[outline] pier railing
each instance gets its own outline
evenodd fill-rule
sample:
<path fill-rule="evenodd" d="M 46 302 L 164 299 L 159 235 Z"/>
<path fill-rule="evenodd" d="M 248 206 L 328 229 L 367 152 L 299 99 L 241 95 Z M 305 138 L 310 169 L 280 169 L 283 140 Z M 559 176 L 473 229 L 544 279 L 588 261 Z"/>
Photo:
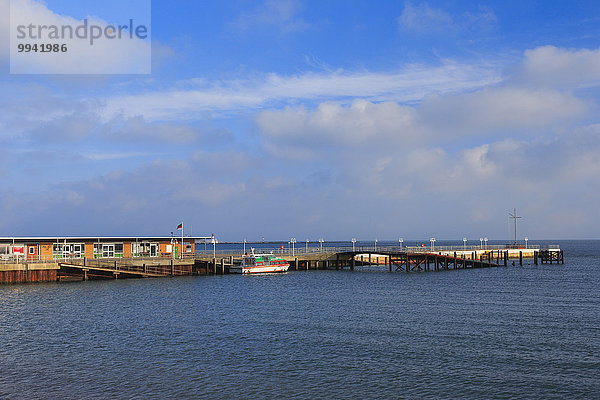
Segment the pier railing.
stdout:
<path fill-rule="evenodd" d="M 93 257 L 95 258 L 80 256 L 32 256 L 10 255 L 3 255 L 0 259 L 0 265 L 5 264 L 20 264 L 51 263 L 75 263 L 83 261 L 85 259 L 88 261 L 105 261 L 114 262 L 115 260 L 125 262 L 131 262 L 135 260 L 137 262 L 146 261 L 150 262 L 160 260 L 164 261 L 172 259 L 175 260 L 188 260 L 193 261 L 197 256 L 193 254 L 187 254 L 177 257 L 167 257 L 163 256 L 149 257 Z"/>
<path fill-rule="evenodd" d="M 398 252 L 423 253 L 446 252 L 471 252 L 475 251 L 479 252 L 483 251 L 516 249 L 523 250 L 540 250 L 542 246 L 536 245 L 496 245 L 448 246 L 427 246 L 423 247 L 413 246 L 358 246 L 341 246 L 305 247 L 287 248 L 283 249 L 279 248 L 266 248 L 254 249 L 254 254 L 261 254 L 270 253 L 281 256 L 291 256 L 314 255 L 325 253 L 357 252 L 372 253 L 383 252 L 381 253 Z M 207 258 L 228 255 L 240 256 L 244 253 L 243 249 L 216 249 L 213 254 L 213 251 L 199 252 L 197 256 Z M 250 253 L 251 249 L 246 247 L 246 253 Z M 549 248 L 559 248 L 558 245 L 553 245 Z"/>
<path fill-rule="evenodd" d="M 385 253 L 396 252 L 425 253 L 450 252 L 475 252 L 498 250 L 560 250 L 560 245 L 502 245 L 438 246 L 356 246 L 313 246 L 309 247 L 301 246 L 293 248 L 266 248 L 254 249 L 254 253 L 271 253 L 282 257 L 318 255 L 324 253 L 340 253 L 344 252 L 367 253 L 373 254 L 379 252 Z M 194 254 L 185 254 L 181 257 L 163 256 L 150 257 L 146 256 L 140 257 L 87 257 L 87 260 L 101 260 L 146 261 L 171 259 L 178 260 L 185 259 L 190 260 L 197 258 L 207 258 L 229 256 L 240 256 L 244 254 L 243 248 L 235 249 L 217 249 L 213 251 L 198 251 Z M 73 261 L 77 262 L 84 259 L 84 255 L 59 256 L 61 255 L 47 256 L 1 255 L 0 264 L 27 264 L 54 262 L 65 263 Z M 251 248 L 246 246 L 246 253 L 251 253 Z"/>

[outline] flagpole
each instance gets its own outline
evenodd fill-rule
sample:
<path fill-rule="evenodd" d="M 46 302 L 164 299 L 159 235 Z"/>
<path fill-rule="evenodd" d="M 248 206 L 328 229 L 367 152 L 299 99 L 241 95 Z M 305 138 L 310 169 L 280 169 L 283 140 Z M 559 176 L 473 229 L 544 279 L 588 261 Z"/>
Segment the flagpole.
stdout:
<path fill-rule="evenodd" d="M 183 252 L 184 242 L 183 244 L 184 236 L 184 223 L 182 220 L 182 236 L 181 245 L 180 258 L 183 259 Z"/>

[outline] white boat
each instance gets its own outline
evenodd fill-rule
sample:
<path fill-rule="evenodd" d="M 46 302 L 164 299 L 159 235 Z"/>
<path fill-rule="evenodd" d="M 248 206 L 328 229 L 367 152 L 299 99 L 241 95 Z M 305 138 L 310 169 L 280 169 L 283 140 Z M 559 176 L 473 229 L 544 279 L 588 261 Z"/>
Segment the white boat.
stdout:
<path fill-rule="evenodd" d="M 230 273 L 249 274 L 264 273 L 287 272 L 289 268 L 289 263 L 283 259 L 274 255 L 271 253 L 255 254 L 253 248 L 250 255 L 246 254 L 242 259 L 241 264 L 230 267 L 229 271 Z"/>

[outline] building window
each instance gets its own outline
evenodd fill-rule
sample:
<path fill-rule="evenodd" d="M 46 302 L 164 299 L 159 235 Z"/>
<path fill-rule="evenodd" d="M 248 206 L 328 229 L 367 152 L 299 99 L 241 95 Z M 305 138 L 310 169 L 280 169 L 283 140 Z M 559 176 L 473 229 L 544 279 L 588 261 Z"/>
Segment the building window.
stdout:
<path fill-rule="evenodd" d="M 30 255 L 34 255 L 35 253 L 35 247 L 33 246 L 29 246 L 29 253 Z"/>
<path fill-rule="evenodd" d="M 123 243 L 94 243 L 93 248 L 93 253 L 95 258 L 112 258 L 116 257 L 120 258 L 123 257 L 123 247 L 124 249 Z"/>

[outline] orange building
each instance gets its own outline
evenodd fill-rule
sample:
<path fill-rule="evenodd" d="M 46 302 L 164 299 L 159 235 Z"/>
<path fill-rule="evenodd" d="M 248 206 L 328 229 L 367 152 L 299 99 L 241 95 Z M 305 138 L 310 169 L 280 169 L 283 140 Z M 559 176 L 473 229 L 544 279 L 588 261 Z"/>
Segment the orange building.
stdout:
<path fill-rule="evenodd" d="M 65 258 L 124 258 L 147 257 L 158 257 L 177 258 L 194 256 L 196 250 L 195 246 L 197 241 L 210 241 L 212 237 L 184 237 L 182 242 L 182 237 L 92 237 L 0 237 L 0 261 L 4 259 L 26 259 L 30 261 L 36 261 L 53 260 Z"/>

